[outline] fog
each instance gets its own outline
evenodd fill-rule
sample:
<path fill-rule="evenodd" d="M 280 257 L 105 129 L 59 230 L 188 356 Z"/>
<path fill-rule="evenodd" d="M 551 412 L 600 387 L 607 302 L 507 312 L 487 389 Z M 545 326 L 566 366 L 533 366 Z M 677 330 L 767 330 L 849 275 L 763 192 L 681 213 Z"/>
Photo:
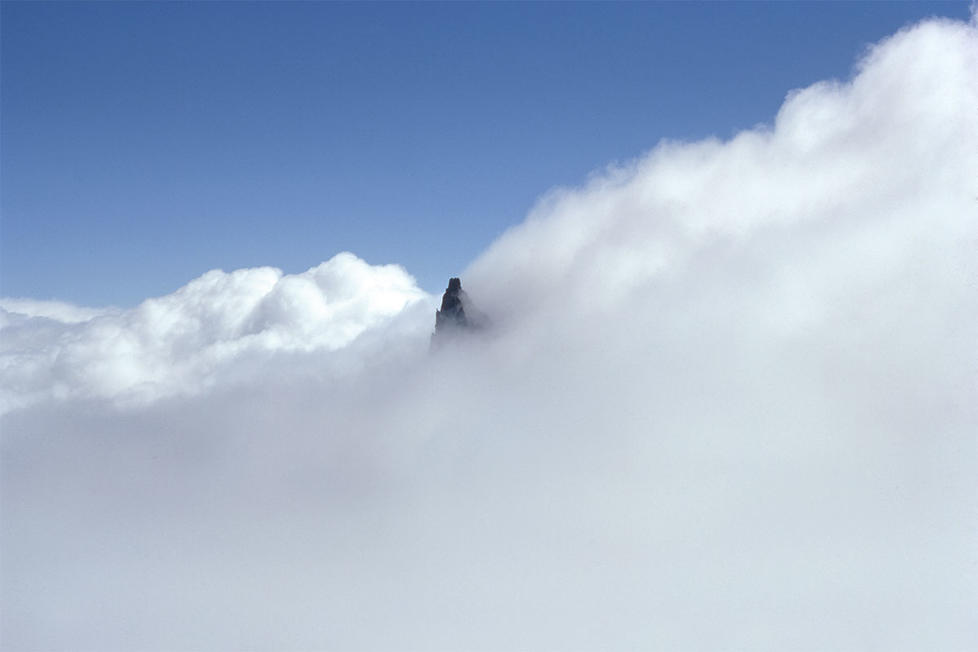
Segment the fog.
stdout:
<path fill-rule="evenodd" d="M 493 327 L 430 350 L 436 303 L 398 266 L 373 266 L 347 253 L 297 276 L 269 268 L 208 273 L 171 294 L 123 311 L 5 298 L 2 307 L 2 648 L 9 650 L 217 650 L 972 649 L 978 646 L 978 407 L 978 223 L 978 35 L 974 24 L 928 20 L 870 48 L 848 81 L 827 81 L 789 93 L 775 120 L 724 141 L 664 142 L 633 162 L 597 172 L 581 188 L 555 189 L 461 273 L 463 287 Z"/>

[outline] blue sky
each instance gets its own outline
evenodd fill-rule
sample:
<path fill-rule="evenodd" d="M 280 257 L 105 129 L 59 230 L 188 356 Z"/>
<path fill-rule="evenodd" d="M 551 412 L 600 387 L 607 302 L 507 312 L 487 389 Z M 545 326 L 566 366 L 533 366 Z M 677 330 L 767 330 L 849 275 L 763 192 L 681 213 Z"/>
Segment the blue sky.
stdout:
<path fill-rule="evenodd" d="M 209 269 L 270 265 L 297 273 L 346 249 L 373 263 L 401 263 L 429 292 L 436 292 L 506 228 L 521 221 L 535 199 L 553 186 L 580 184 L 590 171 L 637 156 L 665 138 L 723 137 L 773 118 L 787 91 L 827 78 L 845 78 L 865 46 L 930 14 L 967 18 L 968 3 L 495 4 L 7 3 L 2 4 L 2 201 L 0 295 L 64 300 L 87 305 L 133 305 L 144 298 L 168 293 Z"/>

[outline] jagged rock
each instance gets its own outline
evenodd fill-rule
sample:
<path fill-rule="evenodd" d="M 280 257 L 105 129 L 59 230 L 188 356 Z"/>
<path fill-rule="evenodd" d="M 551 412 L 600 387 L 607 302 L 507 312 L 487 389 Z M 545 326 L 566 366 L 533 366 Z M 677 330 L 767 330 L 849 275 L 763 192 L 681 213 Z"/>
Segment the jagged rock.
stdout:
<path fill-rule="evenodd" d="M 463 332 L 477 330 L 483 328 L 488 321 L 484 315 L 472 306 L 468 296 L 462 288 L 460 279 L 454 277 L 449 280 L 448 286 L 443 296 L 440 310 L 436 311 L 435 331 L 432 337 L 432 345 L 435 346 Z"/>
<path fill-rule="evenodd" d="M 467 296 L 461 288 L 461 282 L 459 278 L 451 278 L 442 299 L 441 309 L 436 312 L 436 324 L 435 331 L 436 335 L 450 329 L 463 328 L 468 326 L 464 307 L 463 298 L 467 299 Z"/>

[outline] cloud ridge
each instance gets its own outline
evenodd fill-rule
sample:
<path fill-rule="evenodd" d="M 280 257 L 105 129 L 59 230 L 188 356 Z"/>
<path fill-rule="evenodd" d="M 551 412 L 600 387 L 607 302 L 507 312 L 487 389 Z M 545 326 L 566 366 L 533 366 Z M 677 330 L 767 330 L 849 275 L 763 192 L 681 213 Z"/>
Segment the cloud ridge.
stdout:
<path fill-rule="evenodd" d="M 282 353 L 335 351 L 349 345 L 367 330 L 380 328 L 413 305 L 431 300 L 402 268 L 395 265 L 371 266 L 351 253 L 342 253 L 300 274 L 287 274 L 270 267 L 208 272 L 169 295 L 148 299 L 131 310 L 81 308 L 62 303 L 9 299 L 0 300 L 3 335 L 0 341 L 0 383 L 4 389 L 3 410 L 52 399 L 101 398 L 146 402 L 178 394 L 194 394 L 223 381 L 233 380 L 232 369 L 246 359 Z"/>

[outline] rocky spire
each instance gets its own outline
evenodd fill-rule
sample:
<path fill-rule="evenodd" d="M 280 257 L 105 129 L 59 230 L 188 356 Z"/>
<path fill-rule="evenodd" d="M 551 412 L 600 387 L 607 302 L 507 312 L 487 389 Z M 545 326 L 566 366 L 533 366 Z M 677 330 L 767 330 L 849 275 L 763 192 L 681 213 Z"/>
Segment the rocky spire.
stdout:
<path fill-rule="evenodd" d="M 464 293 L 461 288 L 461 282 L 459 278 L 451 278 L 442 299 L 441 309 L 436 312 L 436 324 L 435 331 L 436 335 L 458 328 L 466 328 L 467 322 L 463 302 Z"/>
<path fill-rule="evenodd" d="M 476 330 L 485 325 L 486 320 L 483 315 L 472 306 L 467 294 L 462 289 L 460 279 L 454 277 L 449 280 L 448 286 L 443 296 L 440 310 L 436 311 L 435 331 L 432 337 L 432 345 L 437 345 L 464 331 Z"/>

